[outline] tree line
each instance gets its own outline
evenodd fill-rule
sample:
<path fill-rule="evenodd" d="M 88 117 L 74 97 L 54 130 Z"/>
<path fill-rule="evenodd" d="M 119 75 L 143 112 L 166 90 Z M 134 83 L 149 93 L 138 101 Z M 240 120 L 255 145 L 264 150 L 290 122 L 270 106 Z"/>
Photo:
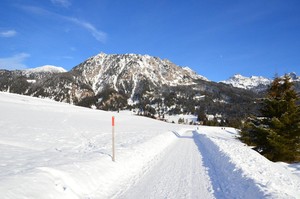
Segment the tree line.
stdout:
<path fill-rule="evenodd" d="M 240 139 L 249 145 L 254 146 L 254 150 L 255 150 L 269 159 L 273 161 L 296 162 L 300 162 L 300 113 L 299 96 L 295 90 L 294 85 L 290 80 L 289 76 L 286 75 L 282 78 L 276 77 L 270 86 L 265 97 L 262 101 L 261 107 L 258 115 L 252 116 L 248 118 L 240 134 Z"/>

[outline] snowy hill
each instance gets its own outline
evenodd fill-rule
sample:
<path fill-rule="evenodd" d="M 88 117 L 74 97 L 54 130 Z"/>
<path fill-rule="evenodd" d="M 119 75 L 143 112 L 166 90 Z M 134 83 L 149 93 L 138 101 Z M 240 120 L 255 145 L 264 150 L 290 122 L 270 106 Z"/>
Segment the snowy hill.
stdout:
<path fill-rule="evenodd" d="M 67 104 L 25 96 L 0 92 L 0 138 L 0 198 L 10 199 L 35 198 L 174 198 L 300 198 L 300 166 L 271 162 L 246 146 L 236 139 L 237 131 L 231 128 L 207 127 L 186 126 L 171 124 L 133 115 L 129 112 L 107 112 L 83 108 Z M 111 115 L 116 117 L 116 162 L 111 161 Z"/>
<path fill-rule="evenodd" d="M 64 68 L 51 65 L 46 65 L 42 66 L 34 68 L 23 70 L 26 74 L 37 73 L 62 73 L 67 72 Z"/>

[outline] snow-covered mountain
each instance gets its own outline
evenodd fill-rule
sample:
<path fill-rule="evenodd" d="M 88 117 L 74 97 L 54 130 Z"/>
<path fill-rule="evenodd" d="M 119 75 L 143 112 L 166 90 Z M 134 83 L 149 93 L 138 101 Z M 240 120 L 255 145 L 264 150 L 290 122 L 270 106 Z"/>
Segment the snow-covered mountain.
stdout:
<path fill-rule="evenodd" d="M 142 111 L 143 114 L 150 116 L 167 113 L 174 114 L 195 112 L 200 106 L 202 110 L 214 115 L 218 113 L 228 117 L 232 115 L 240 117 L 244 114 L 244 109 L 240 108 L 247 106 L 247 110 L 251 110 L 255 111 L 254 99 L 257 95 L 252 92 L 209 81 L 204 77 L 197 74 L 188 67 L 180 67 L 168 60 L 147 55 L 129 54 L 114 54 L 110 55 L 102 53 L 90 58 L 78 65 L 68 72 L 62 69 L 55 67 L 44 67 L 36 69 L 23 71 L 14 71 L 0 70 L 0 91 L 10 92 L 51 99 L 88 107 L 95 107 L 99 109 L 112 110 L 131 108 L 136 108 Z"/>
<path fill-rule="evenodd" d="M 39 67 L 27 69 L 19 71 L 17 72 L 21 73 L 21 75 L 26 77 L 30 79 L 27 80 L 32 83 L 36 82 L 38 80 L 45 78 L 47 78 L 53 75 L 67 72 L 64 68 L 56 66 L 50 65 L 45 65 Z"/>
<path fill-rule="evenodd" d="M 188 67 L 180 67 L 168 60 L 163 60 L 157 57 L 153 57 L 148 55 L 128 54 L 115 54 L 109 55 L 101 53 L 88 59 L 75 67 L 69 72 L 60 67 L 48 65 L 32 69 L 11 71 L 1 70 L 0 73 L 3 82 L 2 89 L 0 83 L 0 90 L 5 91 L 9 90 L 13 92 L 11 89 L 16 82 L 22 82 L 24 89 L 18 89 L 17 93 L 21 93 L 36 96 L 44 96 L 53 98 L 60 101 L 77 102 L 88 96 L 96 95 L 109 89 L 128 95 L 131 101 L 135 101 L 147 92 L 157 91 L 165 87 L 170 87 L 195 85 L 198 80 L 208 81 L 206 78 L 197 74 Z M 25 85 L 25 80 L 32 85 Z M 57 98 L 58 92 L 61 97 Z"/>
<path fill-rule="evenodd" d="M 233 86 L 238 88 L 249 89 L 249 90 L 253 89 L 258 90 L 263 89 L 272 82 L 272 80 L 261 76 L 256 76 L 246 77 L 239 74 L 237 74 L 227 79 L 229 80 L 222 81 L 220 82 L 227 84 L 229 84 Z"/>
<path fill-rule="evenodd" d="M 195 84 L 194 81 L 199 79 L 204 80 L 208 80 L 205 77 L 198 75 L 193 71 L 187 67 L 183 68 L 176 65 L 168 60 L 162 60 L 159 58 L 147 55 L 129 54 L 118 55 L 118 54 L 109 55 L 101 53 L 88 59 L 84 62 L 73 68 L 72 73 L 80 74 L 82 81 L 90 85 L 93 89 L 95 93 L 98 93 L 107 87 L 113 88 L 114 90 L 132 94 L 132 97 L 140 93 L 140 91 L 145 89 L 144 86 L 149 86 L 150 90 L 158 87 L 167 86 L 188 85 Z"/>
<path fill-rule="evenodd" d="M 267 78 L 260 76 L 256 76 L 246 77 L 239 74 L 237 74 L 227 79 L 229 80 L 222 81 L 220 82 L 231 85 L 234 87 L 251 90 L 258 92 L 263 91 L 267 89 L 268 85 L 270 85 L 272 81 L 272 79 Z M 296 75 L 297 74 L 293 72 L 286 74 L 291 77 L 291 81 L 296 82 L 294 83 L 300 82 L 300 77 Z"/>
<path fill-rule="evenodd" d="M 64 68 L 56 66 L 50 65 L 43 65 L 45 66 L 35 67 L 37 68 L 32 68 L 24 70 L 22 71 L 26 74 L 39 73 L 60 73 L 67 72 Z"/>
<path fill-rule="evenodd" d="M 296 76 L 298 75 L 294 72 L 290 73 L 288 73 L 288 74 L 293 82 L 300 82 L 300 76 Z"/>

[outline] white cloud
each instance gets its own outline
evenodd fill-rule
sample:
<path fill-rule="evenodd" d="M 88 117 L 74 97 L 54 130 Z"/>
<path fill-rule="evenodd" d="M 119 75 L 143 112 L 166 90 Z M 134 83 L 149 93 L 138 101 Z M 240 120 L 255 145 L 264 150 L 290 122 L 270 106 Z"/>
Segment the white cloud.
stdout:
<path fill-rule="evenodd" d="M 53 4 L 61 6 L 67 8 L 71 5 L 71 1 L 69 0 L 51 0 L 51 1 Z"/>
<path fill-rule="evenodd" d="M 19 7 L 25 11 L 30 13 L 38 15 L 42 15 L 50 17 L 59 17 L 59 15 L 55 13 L 49 11 L 39 7 L 34 6 L 20 5 Z"/>
<path fill-rule="evenodd" d="M 4 31 L 0 32 L 0 37 L 13 37 L 18 33 L 14 30 L 6 30 L 8 31 Z"/>
<path fill-rule="evenodd" d="M 97 40 L 103 43 L 105 43 L 107 38 L 107 34 L 106 33 L 102 31 L 97 29 L 94 25 L 90 23 L 79 19 L 74 17 L 70 17 L 62 15 L 55 13 L 49 11 L 38 7 L 32 6 L 22 6 L 22 8 L 28 12 L 35 13 L 33 14 L 43 15 L 51 17 L 55 17 L 72 23 L 83 28 L 92 34 L 93 37 Z"/>
<path fill-rule="evenodd" d="M 80 20 L 76 18 L 66 17 L 65 18 L 65 19 L 70 21 L 82 27 L 91 33 L 95 39 L 103 43 L 105 42 L 107 37 L 106 33 L 105 33 L 101 31 L 96 29 L 91 23 Z"/>
<path fill-rule="evenodd" d="M 0 68 L 5 69 L 11 70 L 18 69 L 24 69 L 26 68 L 26 64 L 25 66 L 24 62 L 29 56 L 30 58 L 30 54 L 24 53 L 18 53 L 20 54 L 16 54 L 10 57 L 0 58 Z"/>

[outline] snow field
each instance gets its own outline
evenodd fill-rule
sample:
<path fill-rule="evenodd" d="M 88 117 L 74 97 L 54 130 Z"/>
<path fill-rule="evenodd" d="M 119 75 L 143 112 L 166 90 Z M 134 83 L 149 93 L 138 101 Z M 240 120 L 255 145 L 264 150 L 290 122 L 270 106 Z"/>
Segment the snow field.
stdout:
<path fill-rule="evenodd" d="M 51 101 L 5 93 L 0 93 L 0 108 L 1 112 L 0 119 L 1 136 L 0 147 L 0 198 L 110 198 L 121 190 L 127 188 L 127 182 L 134 181 L 145 166 L 151 166 L 150 162 L 155 161 L 155 157 L 170 143 L 175 140 L 175 135 L 169 131 L 174 130 L 178 131 L 182 126 L 169 124 L 146 118 L 134 116 L 130 112 L 114 113 L 88 109 Z M 116 162 L 111 161 L 111 115 L 116 116 Z"/>
<path fill-rule="evenodd" d="M 202 196 L 209 198 L 300 198 L 300 173 L 299 164 L 274 163 L 269 161 L 236 139 L 237 131 L 231 128 L 211 127 L 200 126 L 196 132 L 196 126 L 188 126 L 166 123 L 151 119 L 133 115 L 129 112 L 114 113 L 77 107 L 63 103 L 0 92 L 0 198 L 8 199 L 31 198 L 73 198 L 87 199 L 112 198 L 198 198 Z M 111 161 L 111 118 L 114 114 L 116 121 L 116 162 Z"/>

